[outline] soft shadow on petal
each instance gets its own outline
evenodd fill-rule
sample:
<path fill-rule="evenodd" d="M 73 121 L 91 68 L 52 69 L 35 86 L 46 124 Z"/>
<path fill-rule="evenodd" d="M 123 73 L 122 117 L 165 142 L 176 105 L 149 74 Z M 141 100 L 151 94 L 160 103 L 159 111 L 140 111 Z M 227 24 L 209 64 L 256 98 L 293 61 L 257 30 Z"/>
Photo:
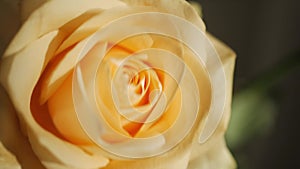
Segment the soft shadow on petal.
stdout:
<path fill-rule="evenodd" d="M 155 10 L 156 11 L 153 7 L 143 7 L 145 6 L 139 7 L 129 7 L 125 6 L 125 7 L 121 6 L 117 6 L 117 7 L 106 10 L 104 10 L 95 15 L 85 22 L 83 23 L 74 30 L 70 36 L 69 35 L 61 45 L 57 51 L 57 53 L 62 51 L 89 36 L 101 28 L 105 27 L 106 25 L 115 21 L 121 18 L 122 17 L 130 15 L 137 13 L 151 12 Z M 65 29 L 64 26 L 63 29 Z M 120 28 L 115 28 L 118 29 Z M 113 37 L 108 37 L 111 38 Z M 116 43 L 118 42 L 113 42 Z"/>
<path fill-rule="evenodd" d="M 12 154 L 5 148 L 1 142 L 0 143 L 0 168 L 7 169 L 21 169 L 21 166 L 20 165 L 13 154 Z"/>
<path fill-rule="evenodd" d="M 204 169 L 213 169 L 218 168 L 223 169 L 231 169 L 236 168 L 236 164 L 231 154 L 228 150 L 224 138 L 224 134 L 226 131 L 230 117 L 231 107 L 232 89 L 233 77 L 233 73 L 236 54 L 227 46 L 221 42 L 211 35 L 207 34 L 208 38 L 211 40 L 217 51 L 223 64 L 226 78 L 226 90 L 227 94 L 224 113 L 220 123 L 217 128 L 213 135 L 209 139 L 209 140 L 202 144 L 198 143 L 199 134 L 202 128 L 199 128 L 193 143 L 193 149 L 188 169 L 197 169 L 195 168 Z"/>
<path fill-rule="evenodd" d="M 22 167 L 22 169 L 44 169 L 44 168 L 32 150 L 29 142 L 27 137 L 24 136 L 21 132 L 15 111 L 11 102 L 9 98 L 1 85 L 0 88 L 0 122 L 1 126 L 0 131 L 0 139 L 4 145 L 5 146 L 15 155 L 17 159 L 20 163 Z"/>
<path fill-rule="evenodd" d="M 20 10 L 21 14 L 21 20 L 24 21 L 29 17 L 32 12 L 48 1 L 50 0 L 20 0 L 21 12 Z"/>
<path fill-rule="evenodd" d="M 56 165 L 64 166 L 70 168 L 75 168 L 84 169 L 104 167 L 108 162 L 108 160 L 102 157 L 90 155 L 75 145 L 66 142 L 45 130 L 36 122 L 32 115 L 30 107 L 30 103 L 33 89 L 36 84 L 44 65 L 47 49 L 53 38 L 54 38 L 57 33 L 53 32 L 39 39 L 32 43 L 23 50 L 15 55 L 3 59 L 1 65 L 1 82 L 6 89 L 18 113 L 18 116 L 21 122 L 21 126 L 25 134 L 27 134 L 34 151 L 37 155 L 43 164 L 49 168 L 51 168 L 50 164 L 56 163 Z"/>
<path fill-rule="evenodd" d="M 41 104 L 45 104 L 47 100 L 51 97 L 56 90 L 60 87 L 67 77 L 72 71 L 75 66 L 79 61 L 79 57 L 80 53 L 85 46 L 86 44 L 86 40 L 83 40 L 77 44 L 71 49 L 62 53 L 61 55 L 56 56 L 54 62 L 53 60 L 51 65 L 47 65 L 46 69 L 43 74 L 43 78 L 41 86 L 40 103 Z"/>
<path fill-rule="evenodd" d="M 136 160 L 112 160 L 105 169 L 157 169 L 183 169 L 187 168 L 189 158 L 191 149 L 190 143 L 190 139 L 186 139 L 181 145 L 175 148 L 169 152 L 161 156 L 158 156 L 151 158 Z"/>

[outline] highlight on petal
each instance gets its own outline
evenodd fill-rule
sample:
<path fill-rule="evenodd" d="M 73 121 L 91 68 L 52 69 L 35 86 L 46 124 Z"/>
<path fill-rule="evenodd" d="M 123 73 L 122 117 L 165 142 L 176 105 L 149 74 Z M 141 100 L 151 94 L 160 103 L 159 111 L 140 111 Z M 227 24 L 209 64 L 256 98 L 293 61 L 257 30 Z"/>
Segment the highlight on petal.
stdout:
<path fill-rule="evenodd" d="M 73 32 L 66 38 L 57 51 L 57 53 L 59 53 L 82 40 L 96 32 L 99 28 L 100 29 L 111 22 L 125 16 L 137 13 L 140 13 L 153 11 L 157 11 L 158 10 L 152 7 L 139 7 L 117 6 L 117 7 L 105 10 L 100 12 L 84 22 L 73 30 Z M 62 27 L 62 30 L 69 30 L 69 28 L 67 25 Z"/>
<path fill-rule="evenodd" d="M 30 101 L 31 93 L 34 89 L 35 85 L 38 80 L 43 67 L 44 61 L 46 58 L 49 47 L 52 41 L 57 35 L 57 31 L 54 31 L 38 39 L 31 43 L 25 48 L 14 55 L 8 57 L 4 57 L 1 63 L 0 72 L 1 82 L 8 92 L 17 110 L 23 110 L 30 105 Z"/>
<path fill-rule="evenodd" d="M 197 12 L 189 3 L 184 0 L 121 0 L 123 1 L 129 5 L 136 6 L 134 5 L 143 6 L 150 6 L 158 8 L 161 12 L 166 12 L 171 14 L 176 15 L 183 18 L 187 20 L 191 23 L 196 25 L 198 27 L 203 31 L 205 31 L 205 25 L 203 21 L 200 18 Z"/>
<path fill-rule="evenodd" d="M 42 85 L 40 100 L 40 104 L 45 104 L 45 103 L 61 85 L 74 68 L 76 64 L 76 60 L 79 54 L 82 49 L 86 44 L 86 41 L 83 40 L 71 49 L 62 53 L 60 54 L 62 55 L 57 56 L 55 60 L 52 60 L 52 63 L 48 65 L 48 68 L 44 74 L 43 80 L 41 85 Z"/>
<path fill-rule="evenodd" d="M 223 66 L 226 77 L 226 98 L 224 113 L 220 122 L 216 130 L 213 134 L 210 139 L 203 143 L 199 143 L 199 137 L 201 134 L 202 128 L 198 128 L 196 135 L 197 139 L 194 139 L 193 144 L 193 150 L 190 158 L 191 160 L 188 169 L 195 169 L 200 167 L 205 168 L 236 168 L 236 164 L 234 159 L 228 149 L 225 142 L 224 138 L 224 134 L 227 128 L 230 116 L 231 108 L 232 87 L 233 79 L 233 73 L 235 61 L 236 54 L 227 46 L 208 33 L 207 32 L 207 37 L 210 39 L 219 55 Z"/>

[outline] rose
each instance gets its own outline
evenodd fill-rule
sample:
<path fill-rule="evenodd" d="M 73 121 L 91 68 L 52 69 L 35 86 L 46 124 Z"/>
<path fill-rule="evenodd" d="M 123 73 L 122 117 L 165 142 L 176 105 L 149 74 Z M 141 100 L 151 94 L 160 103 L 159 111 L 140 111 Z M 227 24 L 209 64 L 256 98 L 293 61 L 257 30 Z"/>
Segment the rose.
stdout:
<path fill-rule="evenodd" d="M 88 3 L 82 1 L 74 2 L 67 8 L 61 9 L 68 1 L 50 1 L 42 5 L 28 18 L 4 55 L 1 64 L 1 81 L 11 98 L 21 123 L 21 127 L 27 136 L 32 149 L 42 164 L 47 168 L 187 168 L 200 167 L 209 168 L 232 168 L 232 160 L 224 142 L 223 135 L 227 125 L 229 114 L 230 96 L 234 55 L 226 46 L 208 35 L 200 34 L 205 30 L 204 25 L 190 5 L 183 1 L 166 1 L 150 1 L 143 2 L 133 1 L 124 2 L 114 1 L 92 1 Z M 32 154 L 27 141 L 16 130 L 12 137 L 2 136 L 8 147 L 15 147 L 6 140 L 11 139 L 21 141 L 22 148 L 14 151 L 24 167 L 32 168 L 32 164 L 26 164 L 22 154 L 25 150 Z M 190 34 L 197 35 L 199 44 L 204 44 L 205 47 L 198 45 L 206 58 L 197 62 L 197 52 Z M 95 121 L 80 110 L 101 110 L 101 118 L 90 124 L 84 119 Z M 216 93 L 222 94 L 222 86 L 226 86 L 225 99 L 225 110 L 222 117 L 224 105 L 219 101 L 209 97 Z M 222 63 L 214 58 L 215 54 L 206 37 L 207 35 L 212 40 L 221 58 Z M 29 157 L 37 168 L 42 167 L 35 156 Z M 122 80 L 122 71 L 130 75 L 128 81 L 130 85 Z M 126 33 L 130 32 L 129 36 L 121 34 L 116 29 L 127 28 Z M 91 130 L 96 129 L 98 124 L 106 132 L 97 131 L 95 136 Z M 189 109 L 185 105 L 196 109 L 185 114 L 180 111 Z M 101 59 L 93 58 L 102 52 L 105 57 Z M 122 118 L 120 127 L 116 126 L 117 118 Z M 219 78 L 220 89 L 213 88 Z M 80 84 L 80 82 L 97 86 L 92 87 Z M 97 133 L 101 134 L 100 141 L 97 140 Z M 216 111 L 208 111 L 210 107 L 214 107 Z M 204 159 L 208 157 L 213 157 L 212 161 Z M 127 113 L 128 108 L 135 116 Z M 91 99 L 94 106 L 89 106 Z M 158 51 L 151 48 L 164 49 Z M 174 128 L 179 131 L 175 135 Z M 103 111 L 106 107 L 110 111 Z M 191 122 L 186 126 L 184 122 Z M 213 131 L 213 135 L 206 141 Z M 164 57 L 158 59 L 157 55 Z M 95 92 L 97 97 L 93 98 Z"/>
<path fill-rule="evenodd" d="M 34 45 L 29 44 L 29 46 L 26 45 L 27 40 L 31 41 L 30 39 L 22 38 L 18 40 L 18 37 L 22 37 L 22 31 L 24 36 L 29 34 L 26 30 L 26 24 L 21 31 L 20 35 L 17 36 L 15 41 L 12 42 L 12 47 L 7 50 L 6 54 L 2 63 L 3 67 L 3 72 L 2 76 L 4 85 L 7 89 L 19 113 L 20 120 L 24 125 L 27 130 L 27 133 L 31 144 L 35 152 L 39 157 L 44 165 L 48 167 L 48 168 L 60 166 L 60 165 L 65 166 L 81 168 L 96 167 L 100 167 L 106 165 L 108 169 L 110 167 L 115 167 L 123 164 L 127 164 L 133 166 L 138 164 L 129 161 L 121 160 L 106 154 L 101 154 L 99 155 L 88 147 L 84 146 L 86 144 L 91 144 L 89 136 L 88 138 L 85 132 L 81 131 L 80 126 L 81 125 L 71 124 L 61 125 L 63 124 L 58 122 L 62 119 L 60 115 L 66 115 L 66 113 L 62 114 L 57 113 L 60 109 L 72 107 L 67 105 L 61 106 L 57 106 L 61 95 L 68 95 L 68 91 L 62 89 L 69 89 L 68 85 L 69 80 L 60 74 L 57 77 L 56 73 L 62 69 L 62 72 L 65 73 L 69 71 L 66 66 L 70 66 L 69 69 L 72 69 L 75 65 L 71 62 L 71 66 L 67 64 L 69 56 L 67 55 L 77 53 L 79 52 L 75 50 L 81 47 L 80 44 L 84 44 L 83 47 L 86 47 L 85 41 L 76 45 L 76 47 L 72 47 L 73 51 L 67 51 L 66 54 L 64 53 L 67 49 L 68 45 L 68 40 L 73 38 L 77 38 L 82 34 L 76 35 L 77 31 L 72 32 L 72 28 L 78 21 L 79 23 L 81 19 L 85 20 L 85 17 L 91 17 L 88 15 L 96 15 L 98 11 L 90 11 L 76 18 L 64 25 L 60 27 L 60 32 L 58 32 L 63 34 L 58 34 L 51 32 L 36 41 L 42 46 L 47 47 L 47 51 L 46 58 L 41 59 L 39 64 L 34 64 L 42 67 L 35 68 L 40 70 L 39 71 L 35 70 L 32 72 L 37 72 L 38 75 L 33 73 L 36 77 L 30 77 L 34 79 L 27 79 L 23 82 L 21 78 L 21 83 L 15 83 L 18 84 L 24 84 L 26 87 L 18 88 L 17 86 L 12 84 L 11 77 L 15 81 L 12 77 L 15 77 L 14 72 L 15 67 L 17 67 L 17 72 L 21 71 L 21 67 L 14 65 L 17 64 L 25 58 L 26 60 L 26 53 L 33 53 L 30 51 L 32 46 L 36 49 L 40 49 L 37 43 L 32 42 Z M 158 157 L 154 157 L 151 159 L 140 159 L 138 165 L 155 161 L 159 158 L 162 160 L 164 159 L 168 159 L 167 162 L 171 162 L 175 159 L 179 157 L 188 157 L 191 150 L 189 150 L 193 143 L 190 143 L 193 134 L 198 127 L 194 127 L 189 137 L 188 135 L 185 140 L 175 149 L 169 152 Z M 150 92 L 154 92 L 165 86 L 160 87 L 156 85 L 153 86 L 153 82 L 158 82 L 159 77 L 156 77 L 155 74 L 159 75 L 159 71 L 148 70 L 148 66 L 146 70 L 142 69 L 136 72 L 142 74 L 139 76 L 144 76 L 149 75 L 148 81 L 151 81 L 152 86 L 155 90 L 151 89 Z M 120 43 L 121 47 L 129 48 L 133 47 L 133 51 L 137 50 L 139 46 L 132 42 L 139 40 L 138 42 L 145 42 L 146 46 L 149 41 L 146 36 L 138 37 L 137 35 L 136 39 L 129 39 Z M 128 121 L 124 121 L 130 126 L 124 124 L 123 128 L 132 136 L 135 136 L 136 134 L 145 135 L 145 133 L 136 130 L 135 123 L 128 123 Z M 180 163 L 171 163 L 161 162 L 155 167 L 161 166 L 171 168 L 172 165 L 181 165 L 186 167 L 188 160 L 181 160 Z M 74 156 L 70 156 L 70 152 L 74 153 L 76 157 L 88 161 L 80 161 L 76 164 L 70 164 L 70 158 L 74 158 Z M 109 141 L 113 141 L 124 142 L 124 140 L 120 140 L 111 135 L 107 135 L 103 134 L 104 139 L 109 142 Z M 47 107 L 43 107 L 45 102 L 48 107 L 48 111 L 51 115 L 52 119 L 55 124 L 48 124 L 52 120 L 48 117 L 43 117 L 48 114 L 46 113 L 43 115 L 39 114 L 43 111 L 47 111 Z M 9 56 L 12 55 L 21 48 L 19 42 L 22 42 L 22 40 L 25 40 L 25 44 L 26 48 L 22 50 L 14 56 Z M 77 119 L 71 114 L 66 122 L 71 123 L 78 123 Z M 117 46 L 111 50 L 112 54 L 108 54 L 108 56 L 115 54 L 120 54 L 117 52 L 124 52 L 127 50 L 118 50 Z M 62 43 L 60 38 L 64 38 L 64 31 L 71 31 L 73 34 L 68 36 L 69 39 L 63 39 L 64 41 Z M 46 45 L 40 42 L 50 37 L 52 47 L 48 49 L 49 45 Z M 61 55 L 55 55 L 55 53 L 50 54 L 54 49 L 58 54 L 63 53 L 63 59 L 59 61 L 54 61 Z M 58 152 L 65 155 L 68 158 L 62 159 L 64 157 L 58 156 L 57 150 L 60 146 L 66 150 L 64 152 L 62 148 Z M 176 42 L 174 42 L 167 47 L 184 47 Z M 84 150 L 90 153 L 95 159 L 95 160 L 82 152 L 79 150 Z M 111 81 L 117 90 L 119 89 L 118 84 L 123 84 L 116 82 L 116 86 L 112 77 Z M 53 162 L 49 156 L 55 156 L 56 160 L 60 159 L 60 162 Z M 141 99 L 136 100 L 134 97 L 129 97 L 128 101 L 132 101 L 135 103 Z M 114 159 L 113 161 L 107 165 L 107 159 L 103 157 Z M 66 127 L 74 127 L 78 130 L 66 130 L 65 126 Z M 164 42 L 164 39 L 157 38 L 155 42 Z M 120 98 L 116 95 L 117 99 L 112 101 L 119 101 L 117 105 L 124 102 L 120 102 Z M 27 103 L 21 102 L 18 100 L 25 96 L 24 101 L 28 101 Z M 159 129 L 155 130 L 161 132 L 165 130 L 165 126 L 160 130 Z M 191 168 L 195 163 L 193 159 L 190 163 Z M 67 103 L 70 103 L 70 97 L 63 97 L 68 100 Z M 201 149 L 201 146 L 197 146 L 197 140 L 194 146 Z M 7 64 L 13 59 L 13 65 Z M 59 136 L 63 135 L 63 138 L 54 137 L 54 135 Z M 44 142 L 53 143 L 46 146 Z M 71 57 L 71 61 L 78 61 L 74 58 Z M 170 70 L 173 73 L 169 76 L 177 75 L 177 74 Z M 59 83 L 61 79 L 68 81 Z M 201 22 L 198 22 L 198 26 L 199 26 L 203 29 L 201 26 Z M 147 167 L 154 168 L 149 163 Z M 58 39 L 53 40 L 51 36 L 53 36 Z M 39 82 L 33 78 L 40 78 Z M 120 66 L 122 67 L 129 66 L 124 64 Z M 31 21 L 35 19 L 29 19 L 29 26 Z M 83 27 L 84 29 L 89 28 L 84 25 Z M 63 140 L 73 144 L 66 143 L 62 141 Z M 180 148 L 186 148 L 186 150 L 180 150 Z M 146 7 L 143 11 L 144 12 L 148 10 Z M 91 32 L 84 31 L 90 35 Z M 53 126 L 55 126 L 58 130 L 57 132 Z M 28 91 L 23 91 L 26 89 L 31 89 Z M 146 136 L 147 135 L 152 134 L 146 132 Z M 46 139 L 41 139 L 43 135 Z M 45 153 L 45 149 L 50 152 Z M 168 39 L 169 43 L 173 40 Z M 102 19 L 110 18 L 108 16 Z M 55 42 L 60 44 L 56 46 Z M 119 75 L 116 73 L 112 70 L 111 72 Z M 40 74 L 42 70 L 43 74 L 41 76 Z M 148 92 L 148 98 L 151 96 Z M 133 81 L 136 79 L 132 78 L 133 79 L 129 79 Z M 98 72 L 102 73 L 105 71 L 100 71 Z M 167 73 L 163 75 L 167 77 Z M 55 83 L 51 83 L 54 79 Z M 166 100 L 168 100 L 168 96 L 166 96 Z M 142 58 L 137 58 L 138 61 Z M 73 90 L 73 93 L 76 93 L 76 91 Z M 176 50 L 172 52 L 177 53 Z M 110 67 L 113 69 L 114 65 Z M 174 80 L 177 82 L 178 78 Z M 55 95 L 52 93 L 56 91 Z M 64 112 L 70 112 L 69 111 L 61 111 Z M 108 121 L 111 119 L 104 119 Z M 155 11 L 153 8 L 151 11 Z M 100 80 L 99 84 L 102 84 Z M 155 97 L 151 99 L 155 100 Z M 29 110 L 29 104 L 31 105 Z M 54 142 L 57 145 L 53 145 Z M 81 149 L 75 149 L 79 147 Z M 34 65 L 32 68 L 35 69 Z M 79 70 L 81 70 L 80 67 L 79 65 Z M 45 7 L 47 10 L 47 5 Z M 133 12 L 138 12 L 137 10 Z M 162 16 L 166 16 L 161 14 L 160 14 Z M 50 64 L 52 60 L 52 65 Z M 32 84 L 27 84 L 31 82 Z M 195 87 L 191 89 L 196 89 Z M 113 93 L 108 93 L 113 95 Z M 72 100 L 75 102 L 77 100 Z M 142 122 L 141 120 L 137 122 Z M 74 131 L 79 131 L 75 133 Z M 221 138 L 217 140 L 222 140 Z M 86 166 L 88 164 L 91 166 Z M 19 88 L 21 91 L 18 91 Z M 175 59 L 175 63 L 177 63 Z M 75 106 L 78 104 L 74 104 Z M 123 112 L 122 110 L 119 112 Z M 196 120 L 198 124 L 198 120 Z M 73 53 L 71 52 L 76 51 Z M 157 126 L 161 127 L 160 125 Z M 208 144 L 209 142 L 205 143 Z M 89 54 L 86 55 L 89 56 Z M 53 59 L 50 58 L 53 57 Z M 194 126 L 200 126 L 199 125 Z M 200 121 L 204 120 L 199 120 Z"/>

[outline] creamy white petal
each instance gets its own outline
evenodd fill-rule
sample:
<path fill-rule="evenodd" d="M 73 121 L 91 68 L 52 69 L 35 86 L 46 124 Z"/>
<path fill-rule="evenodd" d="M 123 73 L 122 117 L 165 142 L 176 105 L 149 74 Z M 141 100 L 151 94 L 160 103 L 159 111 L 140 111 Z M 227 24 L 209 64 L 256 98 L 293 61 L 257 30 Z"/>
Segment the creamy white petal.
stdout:
<path fill-rule="evenodd" d="M 200 127 L 197 132 L 194 139 L 193 144 L 193 150 L 191 156 L 191 160 L 189 165 L 189 169 L 197 169 L 195 168 L 204 169 L 211 169 L 218 168 L 231 169 L 236 168 L 235 162 L 231 154 L 228 150 L 226 144 L 224 140 L 224 134 L 227 128 L 230 116 L 231 108 L 232 89 L 233 77 L 233 73 L 236 55 L 230 48 L 209 34 L 206 34 L 212 42 L 216 49 L 219 55 L 223 65 L 226 77 L 226 83 L 227 99 L 225 105 L 224 113 L 222 117 L 221 121 L 218 126 L 214 133 L 209 139 L 209 140 L 202 144 L 198 142 L 199 135 L 202 128 Z"/>
<path fill-rule="evenodd" d="M 190 152 L 190 142 L 187 140 L 185 140 L 184 143 L 170 151 L 170 152 L 164 155 L 151 158 L 136 160 L 112 160 L 105 169 L 142 169 L 140 168 L 147 169 L 183 169 L 187 168 Z"/>
<path fill-rule="evenodd" d="M 199 154 L 203 154 L 194 159 L 189 162 L 189 165 L 187 169 L 232 169 L 236 168 L 236 165 L 232 156 L 227 148 L 224 138 L 219 138 L 219 139 L 215 144 L 211 145 L 210 149 L 204 153 L 202 152 Z"/>

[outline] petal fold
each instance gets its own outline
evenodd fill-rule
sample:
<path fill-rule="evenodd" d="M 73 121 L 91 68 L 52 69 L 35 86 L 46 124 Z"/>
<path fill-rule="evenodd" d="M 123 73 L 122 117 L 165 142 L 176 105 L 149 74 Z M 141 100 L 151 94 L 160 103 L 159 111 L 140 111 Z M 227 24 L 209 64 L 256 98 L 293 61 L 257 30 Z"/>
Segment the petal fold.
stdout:
<path fill-rule="evenodd" d="M 232 96 L 233 74 L 236 55 L 230 48 L 220 41 L 208 33 L 207 32 L 207 37 L 209 38 L 216 49 L 219 55 L 222 62 L 225 73 L 226 79 L 226 100 L 224 112 L 221 120 L 217 128 L 211 137 L 205 142 L 201 145 L 198 141 L 199 136 L 201 132 L 202 126 L 198 128 L 193 143 L 193 150 L 191 155 L 188 169 L 197 169 L 195 168 L 212 169 L 217 168 L 232 169 L 236 168 L 236 164 L 234 159 L 231 154 L 227 148 L 224 138 L 224 134 L 226 131 L 230 117 Z"/>
<path fill-rule="evenodd" d="M 108 9 L 117 6 L 123 5 L 123 3 L 117 0 L 109 0 L 111 1 L 103 0 L 91 0 L 87 3 L 86 1 L 72 1 L 72 3 L 67 0 L 51 0 L 43 4 L 36 10 L 30 15 L 15 37 L 11 43 L 4 56 L 5 57 L 9 56 L 17 52 L 36 39 L 45 34 L 58 29 L 60 27 L 69 21 L 79 16 L 88 10 L 97 8 L 100 9 Z M 26 8 L 26 6 L 23 7 Z"/>

